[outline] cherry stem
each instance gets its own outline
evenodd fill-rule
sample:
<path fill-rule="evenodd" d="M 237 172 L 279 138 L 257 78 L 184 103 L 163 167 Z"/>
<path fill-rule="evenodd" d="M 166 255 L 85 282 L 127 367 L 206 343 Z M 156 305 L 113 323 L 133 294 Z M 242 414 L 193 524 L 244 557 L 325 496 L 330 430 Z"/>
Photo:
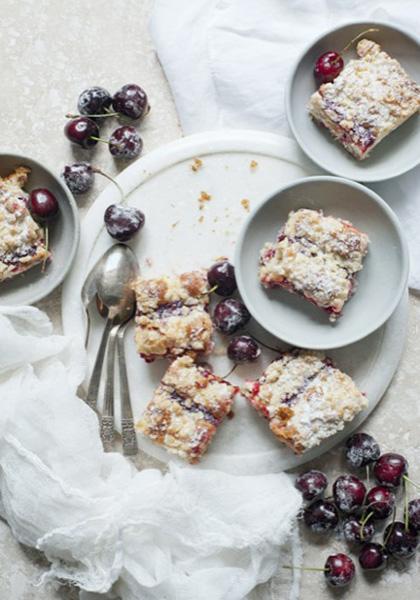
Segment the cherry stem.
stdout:
<path fill-rule="evenodd" d="M 112 182 L 117 188 L 118 189 L 121 196 L 121 202 L 124 202 L 125 196 L 123 191 L 121 187 L 116 181 L 116 180 L 106 173 L 100 169 L 96 167 L 91 167 L 94 172 L 99 174 L 103 176 Z"/>
<path fill-rule="evenodd" d="M 256 341 L 262 346 L 268 349 L 277 353 L 281 352 L 283 351 L 279 348 L 276 348 L 266 344 L 266 343 L 263 342 L 254 335 L 247 331 L 246 331 L 243 333 L 251 337 Z"/>
<path fill-rule="evenodd" d="M 98 114 L 93 114 L 85 115 L 79 114 L 67 113 L 65 116 L 66 118 L 73 119 L 81 117 L 92 118 L 105 118 L 115 116 L 117 116 L 121 113 L 115 112 L 106 112 L 108 113 Z"/>
<path fill-rule="evenodd" d="M 371 512 L 367 514 L 367 516 L 362 518 L 360 522 L 360 536 L 361 540 L 364 540 L 364 528 L 369 519 L 373 516 L 373 514 L 375 513 Z"/>
<path fill-rule="evenodd" d="M 403 480 L 406 481 L 415 487 L 415 488 L 420 489 L 420 485 L 411 480 L 411 479 L 407 477 L 409 476 L 403 475 Z"/>
<path fill-rule="evenodd" d="M 407 486 L 408 482 L 404 477 L 403 481 L 404 493 L 404 519 L 405 529 L 407 532 L 409 528 L 408 517 L 409 517 L 408 512 L 408 491 Z"/>
<path fill-rule="evenodd" d="M 103 139 L 95 136 L 89 136 L 89 140 L 90 139 L 107 144 L 108 145 L 109 145 L 109 141 Z"/>
<path fill-rule="evenodd" d="M 367 33 L 377 32 L 380 30 L 377 28 L 371 28 L 364 31 L 363 31 L 351 40 L 341 51 L 341 53 L 343 53 L 350 49 L 353 44 L 359 39 Z"/>
<path fill-rule="evenodd" d="M 315 567 L 304 567 L 289 565 L 283 565 L 282 567 L 283 569 L 287 569 L 294 570 L 294 569 L 310 571 L 323 572 L 325 572 L 329 570 L 325 568 Z"/>
<path fill-rule="evenodd" d="M 228 377 L 234 372 L 238 365 L 236 362 L 226 375 L 222 376 L 222 379 L 226 379 Z"/>
<path fill-rule="evenodd" d="M 366 480 L 369 487 L 370 484 L 370 465 L 368 465 L 370 464 L 366 465 Z"/>
<path fill-rule="evenodd" d="M 394 506 L 393 512 L 393 516 L 390 528 L 389 529 L 388 533 L 383 543 L 383 547 L 386 547 L 386 545 L 392 532 L 393 527 L 392 527 L 395 522 L 396 516 L 396 509 Z"/>
<path fill-rule="evenodd" d="M 218 286 L 217 284 L 215 285 L 211 288 L 210 289 L 207 293 L 207 294 L 211 294 L 213 292 L 217 290 Z"/>
<path fill-rule="evenodd" d="M 47 253 L 48 252 L 49 244 L 49 232 L 47 224 L 44 228 L 45 245 L 45 249 Z M 41 271 L 44 272 L 45 270 L 47 259 L 48 257 L 47 256 L 43 259 Z"/>

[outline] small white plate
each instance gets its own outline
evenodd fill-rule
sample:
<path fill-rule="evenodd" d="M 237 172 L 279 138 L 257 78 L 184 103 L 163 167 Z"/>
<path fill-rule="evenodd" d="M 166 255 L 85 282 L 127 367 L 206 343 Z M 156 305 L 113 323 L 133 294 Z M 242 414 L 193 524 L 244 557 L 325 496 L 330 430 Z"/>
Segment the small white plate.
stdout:
<path fill-rule="evenodd" d="M 407 285 L 408 271 L 408 249 L 401 227 L 396 216 L 384 201 L 374 192 L 355 182 L 328 176 L 321 176 L 302 179 L 286 186 L 270 196 L 251 213 L 240 234 L 236 248 L 235 263 L 238 287 L 247 307 L 258 323 L 273 335 L 294 346 L 316 349 L 331 349 L 351 344 L 365 337 L 380 327 L 389 317 L 396 308 Z M 299 296 L 278 288 L 267 291 L 260 283 L 258 277 L 258 263 L 260 251 L 266 242 L 274 242 L 290 211 L 301 208 L 322 209 L 325 215 L 330 215 L 350 221 L 359 229 L 368 234 L 370 241 L 368 254 L 364 261 L 364 269 L 357 275 L 358 285 L 355 295 L 345 304 L 342 317 L 334 323 L 330 322 L 326 313 Z"/>
<path fill-rule="evenodd" d="M 27 185 L 25 187 L 26 192 L 41 187 L 49 189 L 55 196 L 59 205 L 59 214 L 49 228 L 49 244 L 52 254 L 52 259 L 43 273 L 39 264 L 31 269 L 11 279 L 0 283 L 0 305 L 32 304 L 39 301 L 48 295 L 62 282 L 71 266 L 79 243 L 80 229 L 78 211 L 76 204 L 71 194 L 65 185 L 45 167 L 30 157 L 11 154 L 0 154 L 0 176 L 9 175 L 17 166 L 25 166 L 31 169 Z"/>
<path fill-rule="evenodd" d="M 369 182 L 385 180 L 400 175 L 420 164 L 420 117 L 417 113 L 375 147 L 371 155 L 363 161 L 359 161 L 353 157 L 337 142 L 332 137 L 327 129 L 317 124 L 310 118 L 307 107 L 310 96 L 316 91 L 317 87 L 313 73 L 315 62 L 319 56 L 329 50 L 340 50 L 360 33 L 371 28 L 378 28 L 378 32 L 366 34 L 367 38 L 378 42 L 386 52 L 399 61 L 413 79 L 420 83 L 420 44 L 415 35 L 387 23 L 362 21 L 343 25 L 323 35 L 313 42 L 300 56 L 293 71 L 286 90 L 286 111 L 290 127 L 297 141 L 303 150 L 314 162 L 327 171 L 336 175 L 359 181 Z M 353 48 L 344 55 L 345 64 L 357 55 Z"/>

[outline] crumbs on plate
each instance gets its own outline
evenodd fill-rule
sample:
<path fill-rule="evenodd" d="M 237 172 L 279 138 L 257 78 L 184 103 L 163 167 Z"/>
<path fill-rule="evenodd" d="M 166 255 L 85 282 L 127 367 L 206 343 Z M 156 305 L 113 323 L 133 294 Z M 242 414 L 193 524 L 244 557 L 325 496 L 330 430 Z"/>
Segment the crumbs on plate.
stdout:
<path fill-rule="evenodd" d="M 191 168 L 194 172 L 197 172 L 203 165 L 203 161 L 200 159 L 196 157 L 197 158 L 194 158 Z"/>
<path fill-rule="evenodd" d="M 204 221 L 204 217 L 205 216 L 201 215 L 198 220 L 199 223 L 203 223 Z"/>
<path fill-rule="evenodd" d="M 250 201 L 247 199 L 242 199 L 241 202 L 242 207 L 248 212 L 249 212 L 250 208 Z"/>
<path fill-rule="evenodd" d="M 255 160 L 251 160 L 249 166 L 251 170 L 256 169 L 257 165 L 258 167 L 258 162 Z"/>
<path fill-rule="evenodd" d="M 200 196 L 198 199 L 199 205 L 199 209 L 202 210 L 203 210 L 204 207 L 206 202 L 209 202 L 211 199 L 211 195 L 204 191 L 201 191 Z"/>

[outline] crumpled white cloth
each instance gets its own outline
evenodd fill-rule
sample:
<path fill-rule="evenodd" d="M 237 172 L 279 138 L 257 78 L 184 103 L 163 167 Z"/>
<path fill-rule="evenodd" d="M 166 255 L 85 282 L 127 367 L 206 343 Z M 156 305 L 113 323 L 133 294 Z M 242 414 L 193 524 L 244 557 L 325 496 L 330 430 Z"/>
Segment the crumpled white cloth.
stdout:
<path fill-rule="evenodd" d="M 85 353 L 80 342 L 70 337 L 53 335 L 51 324 L 45 314 L 32 307 L 1 308 L 0 313 L 0 514 L 8 523 L 19 542 L 41 549 L 51 562 L 51 568 L 43 577 L 74 582 L 87 592 L 80 597 L 93 599 L 109 590 L 125 600 L 241 600 L 258 584 L 268 580 L 282 564 L 293 562 L 291 533 L 300 504 L 300 497 L 286 474 L 255 476 L 234 476 L 215 471 L 171 466 L 166 474 L 154 469 L 137 471 L 128 460 L 116 453 L 106 454 L 102 451 L 96 416 L 75 393 L 85 373 Z M 280 570 L 281 599 L 290 598 L 291 574 Z"/>
<path fill-rule="evenodd" d="M 287 123 L 284 108 L 284 88 L 299 52 L 323 32 L 345 22 L 364 19 L 374 19 L 392 22 L 420 35 L 420 2 L 416 0 L 397 1 L 391 0 L 273 0 L 155 0 L 150 29 L 153 41 L 171 87 L 184 133 L 223 128 L 240 128 L 259 129 L 293 137 Z M 402 222 L 408 238 L 411 258 L 410 287 L 420 291 L 420 166 L 408 174 L 372 187 L 392 206 Z"/>

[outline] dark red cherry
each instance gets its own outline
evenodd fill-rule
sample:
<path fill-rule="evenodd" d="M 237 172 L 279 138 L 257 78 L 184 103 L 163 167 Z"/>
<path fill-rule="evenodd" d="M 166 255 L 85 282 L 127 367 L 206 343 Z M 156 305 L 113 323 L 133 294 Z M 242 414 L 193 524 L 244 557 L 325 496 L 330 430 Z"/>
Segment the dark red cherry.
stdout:
<path fill-rule="evenodd" d="M 355 573 L 355 566 L 351 558 L 345 554 L 339 553 L 340 554 L 330 555 L 327 559 L 324 568 L 324 574 L 328 583 L 334 587 L 344 587 L 350 584 L 354 577 Z"/>
<path fill-rule="evenodd" d="M 117 205 L 111 205 L 105 210 L 104 219 L 106 228 L 110 236 L 119 241 L 124 242 L 129 240 L 144 226 L 145 220 L 144 214 L 139 210 L 133 207 Z"/>
<path fill-rule="evenodd" d="M 64 129 L 65 134 L 70 141 L 86 149 L 91 147 L 97 144 L 97 140 L 91 137 L 99 137 L 99 129 L 97 124 L 92 119 L 82 116 L 84 117 L 78 117 L 67 122 Z"/>
<path fill-rule="evenodd" d="M 144 90 L 139 86 L 135 84 L 126 84 L 119 89 L 114 95 L 112 100 L 112 104 L 115 111 L 134 120 L 139 119 L 145 116 L 149 109 L 148 99 Z"/>
<path fill-rule="evenodd" d="M 373 517 L 376 519 L 384 519 L 391 515 L 395 505 L 395 495 L 389 488 L 382 486 L 375 486 L 367 493 L 366 500 L 366 510 L 373 513 Z"/>
<path fill-rule="evenodd" d="M 380 449 L 378 444 L 373 437 L 366 433 L 361 432 L 353 435 L 347 439 L 345 453 L 346 459 L 350 466 L 354 468 L 359 468 L 375 462 L 380 457 Z"/>
<path fill-rule="evenodd" d="M 319 499 L 314 502 L 305 508 L 303 515 L 304 522 L 313 532 L 320 533 L 326 533 L 333 530 L 337 527 L 339 520 L 338 512 L 333 502 L 327 500 Z"/>
<path fill-rule="evenodd" d="M 211 288 L 216 287 L 215 292 L 221 296 L 230 296 L 237 288 L 234 266 L 229 261 L 225 260 L 216 263 L 209 269 L 207 274 L 209 285 L 210 283 Z"/>
<path fill-rule="evenodd" d="M 361 549 L 359 555 L 359 561 L 360 565 L 363 570 L 379 570 L 383 569 L 386 565 L 388 557 L 386 551 L 382 545 L 375 543 L 366 543 Z"/>
<path fill-rule="evenodd" d="M 358 478 L 352 475 L 344 475 L 337 478 L 333 485 L 333 494 L 336 505 L 342 512 L 349 513 L 353 512 L 361 506 L 362 506 L 366 493 L 366 488 L 362 481 Z"/>
<path fill-rule="evenodd" d="M 94 86 L 84 90 L 79 96 L 78 101 L 78 111 L 83 115 L 99 115 L 107 113 L 107 109 L 111 106 L 112 100 L 110 93 L 104 88 L 98 86 Z"/>
<path fill-rule="evenodd" d="M 374 467 L 374 474 L 377 481 L 382 485 L 393 487 L 399 487 L 403 477 L 408 471 L 408 464 L 406 459 L 402 455 L 394 453 L 386 453 L 379 457 Z"/>
<path fill-rule="evenodd" d="M 369 542 L 373 538 L 375 531 L 375 527 L 372 521 L 370 520 L 363 524 L 362 520 L 358 517 L 354 515 L 348 516 L 343 523 L 343 533 L 344 537 L 348 543 L 360 543 Z"/>
<path fill-rule="evenodd" d="M 298 476 L 295 482 L 295 486 L 301 493 L 304 500 L 311 501 L 321 496 L 327 487 L 328 481 L 326 476 L 323 472 L 316 470 L 310 470 Z"/>
<path fill-rule="evenodd" d="M 31 191 L 28 200 L 28 207 L 32 215 L 37 221 L 44 222 L 50 221 L 58 214 L 59 206 L 56 198 L 47 188 L 39 188 Z"/>
<path fill-rule="evenodd" d="M 91 165 L 87 162 L 77 162 L 70 165 L 66 165 L 62 173 L 62 177 L 63 177 L 67 186 L 74 195 L 82 194 L 87 192 L 92 188 L 94 181 L 94 172 Z"/>
<path fill-rule="evenodd" d="M 227 298 L 217 303 L 214 310 L 213 319 L 215 326 L 218 330 L 226 335 L 230 335 L 234 333 L 245 326 L 248 321 L 250 320 L 251 316 L 245 305 L 241 301 L 234 298 Z"/>
<path fill-rule="evenodd" d="M 408 521 L 410 529 L 418 533 L 420 532 L 420 499 L 418 498 L 413 500 L 408 503 Z"/>
<path fill-rule="evenodd" d="M 407 559 L 414 555 L 417 549 L 418 541 L 417 533 L 407 528 L 404 523 L 396 521 L 396 522 L 389 524 L 385 530 L 384 535 L 384 544 L 388 552 L 393 556 L 402 559 Z"/>
<path fill-rule="evenodd" d="M 227 347 L 227 354 L 229 358 L 237 364 L 249 362 L 254 362 L 261 355 L 261 349 L 255 340 L 249 336 L 243 335 L 232 338 Z"/>
<path fill-rule="evenodd" d="M 130 126 L 121 126 L 113 132 L 109 140 L 109 149 L 111 154 L 116 158 L 133 159 L 137 157 L 141 152 L 143 145 L 143 143 L 135 128 Z"/>
<path fill-rule="evenodd" d="M 344 63 L 343 59 L 339 53 L 334 51 L 329 51 L 319 56 L 315 64 L 314 74 L 318 84 L 322 84 L 332 82 L 340 73 L 344 67 Z"/>

